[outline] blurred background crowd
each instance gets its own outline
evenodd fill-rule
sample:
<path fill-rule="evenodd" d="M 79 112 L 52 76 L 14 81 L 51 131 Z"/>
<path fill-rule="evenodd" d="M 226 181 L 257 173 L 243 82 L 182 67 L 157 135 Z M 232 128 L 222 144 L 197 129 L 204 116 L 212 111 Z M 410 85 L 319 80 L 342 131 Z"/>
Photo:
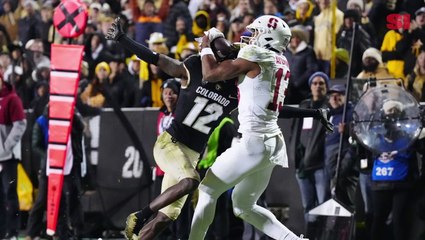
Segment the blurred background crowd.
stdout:
<path fill-rule="evenodd" d="M 194 38 L 202 36 L 205 30 L 216 26 L 230 41 L 239 42 L 241 36 L 250 34 L 244 29 L 253 19 L 263 14 L 271 14 L 282 18 L 290 25 L 293 36 L 289 49 L 285 54 L 291 66 L 291 76 L 286 103 L 297 104 L 309 96 L 308 78 L 316 71 L 322 71 L 332 78 L 344 78 L 348 71 L 354 22 L 359 25 L 353 49 L 351 70 L 353 77 L 364 78 L 402 78 L 405 86 L 420 101 L 424 99 L 422 92 L 423 57 L 422 52 L 425 18 L 424 2 L 417 0 L 404 1 L 391 0 L 385 1 L 341 0 L 337 1 L 336 15 L 332 16 L 331 0 L 317 0 L 265 1 L 261 0 L 171 1 L 142 1 L 134 0 L 83 1 L 87 6 L 89 15 L 88 24 L 83 34 L 74 39 L 63 39 L 55 30 L 52 19 L 54 8 L 61 2 L 57 0 L 36 1 L 32 0 L 3 0 L 0 7 L 0 43 L 1 47 L 0 66 L 5 79 L 13 84 L 23 102 L 25 109 L 36 108 L 48 92 L 50 45 L 54 43 L 69 43 L 85 45 L 79 99 L 85 104 L 95 107 L 108 107 L 98 89 L 107 86 L 111 88 L 114 98 L 121 107 L 158 107 L 162 105 L 159 95 L 162 82 L 168 78 L 163 72 L 133 56 L 112 42 L 105 40 L 104 34 L 117 15 L 125 20 L 127 31 L 134 39 L 155 51 L 182 60 L 193 54 L 198 52 L 198 45 Z M 411 20 L 411 24 L 404 25 L 398 29 L 388 29 L 387 16 L 393 13 L 404 15 L 409 14 L 410 18 L 391 21 Z M 335 58 L 335 71 L 331 69 L 332 47 L 332 28 L 336 34 L 334 54 Z M 373 64 L 364 60 L 368 57 L 372 58 Z"/>

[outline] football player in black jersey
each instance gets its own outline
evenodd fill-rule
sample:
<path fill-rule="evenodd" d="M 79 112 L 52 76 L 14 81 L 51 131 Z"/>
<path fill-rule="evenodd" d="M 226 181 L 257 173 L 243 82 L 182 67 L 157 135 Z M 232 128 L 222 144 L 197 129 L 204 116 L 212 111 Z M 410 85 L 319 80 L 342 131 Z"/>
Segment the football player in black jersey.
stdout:
<path fill-rule="evenodd" d="M 162 193 L 140 211 L 131 214 L 127 217 L 125 233 L 127 239 L 153 239 L 174 220 L 178 217 L 188 194 L 193 192 L 199 186 L 199 175 L 196 169 L 197 162 L 206 145 L 211 133 L 224 117 L 229 115 L 232 110 L 236 108 L 238 103 L 236 79 L 221 81 L 203 81 L 201 59 L 199 55 L 191 56 L 183 62 L 174 59 L 162 54 L 155 53 L 127 36 L 124 32 L 119 18 L 116 18 L 106 35 L 107 39 L 114 40 L 143 60 L 158 67 L 170 76 L 181 79 L 181 89 L 175 112 L 175 118 L 168 129 L 158 137 L 154 147 L 154 157 L 156 162 L 165 173 L 162 188 Z M 236 59 L 239 49 L 226 40 L 222 34 L 210 34 L 211 48 L 218 62 L 228 59 Z M 294 117 L 313 117 L 321 119 L 328 130 L 333 130 L 332 126 L 327 120 L 327 112 L 323 109 L 301 109 L 284 106 L 281 117 L 287 118 Z M 158 213 L 155 218 L 146 224 L 147 220 L 155 213 Z"/>
<path fill-rule="evenodd" d="M 229 115 L 231 111 L 237 107 L 237 88 L 235 79 L 217 82 L 209 82 L 203 81 L 200 55 L 194 55 L 182 62 L 171 58 L 165 55 L 156 53 L 128 37 L 124 32 L 119 18 L 116 18 L 105 38 L 117 41 L 124 47 L 134 53 L 141 59 L 158 67 L 169 75 L 181 79 L 181 88 L 175 112 L 175 117 L 169 128 L 157 138 L 154 148 L 154 157 L 156 162 L 165 173 L 163 181 L 161 194 L 140 211 L 130 214 L 127 218 L 125 233 L 127 239 L 153 239 L 174 220 L 178 217 L 188 194 L 192 192 L 198 187 L 200 179 L 196 166 L 200 156 L 204 149 L 211 133 L 224 117 Z M 215 48 L 217 61 L 236 57 L 236 49 L 224 38 L 220 36 L 213 40 L 212 44 Z M 149 218 L 158 211 L 154 219 L 146 223 Z"/>

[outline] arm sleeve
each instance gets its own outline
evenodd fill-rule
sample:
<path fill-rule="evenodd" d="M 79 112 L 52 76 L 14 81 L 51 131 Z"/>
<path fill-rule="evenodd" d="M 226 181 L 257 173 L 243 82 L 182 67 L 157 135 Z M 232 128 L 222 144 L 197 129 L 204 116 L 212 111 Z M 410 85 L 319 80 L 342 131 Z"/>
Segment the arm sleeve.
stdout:
<path fill-rule="evenodd" d="M 128 50 L 132 52 L 139 58 L 147 62 L 152 64 L 157 65 L 157 63 L 159 58 L 159 54 L 153 51 L 141 44 L 132 39 L 125 34 L 123 36 L 119 38 L 119 40 L 120 44 Z"/>
<path fill-rule="evenodd" d="M 15 145 L 20 141 L 25 131 L 26 127 L 26 121 L 22 103 L 20 99 L 17 97 L 10 102 L 10 107 L 9 105 L 11 119 L 13 123 L 13 126 L 4 143 L 4 146 L 6 150 L 12 150 Z"/>
<path fill-rule="evenodd" d="M 45 147 L 44 140 L 43 131 L 41 127 L 38 122 L 36 122 L 33 127 L 31 141 L 33 151 L 40 156 L 42 156 L 45 154 L 47 145 Z"/>
<path fill-rule="evenodd" d="M 24 119 L 25 120 L 15 121 L 14 120 L 13 125 L 12 129 L 7 137 L 5 142 L 4 145 L 6 150 L 11 151 L 16 144 L 20 141 L 25 131 L 26 127 L 26 120 Z"/>
<path fill-rule="evenodd" d="M 284 105 L 281 111 L 280 110 L 279 118 L 301 118 L 308 117 L 319 118 L 321 117 L 319 111 L 316 109 L 312 109 L 302 108 L 287 106 Z"/>

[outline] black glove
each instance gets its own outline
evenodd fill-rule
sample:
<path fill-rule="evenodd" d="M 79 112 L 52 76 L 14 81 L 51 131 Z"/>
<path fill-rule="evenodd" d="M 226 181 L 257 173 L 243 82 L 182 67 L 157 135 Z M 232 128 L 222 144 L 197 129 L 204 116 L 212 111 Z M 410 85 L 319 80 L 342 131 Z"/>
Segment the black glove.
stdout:
<path fill-rule="evenodd" d="M 125 33 L 123 29 L 122 24 L 120 20 L 120 17 L 117 17 L 112 24 L 112 25 L 107 31 L 105 38 L 109 40 L 113 40 L 118 41 Z"/>
<path fill-rule="evenodd" d="M 330 110 L 328 108 L 324 109 L 325 108 L 320 108 L 316 110 L 319 112 L 320 117 L 320 121 L 325 127 L 328 132 L 333 132 L 334 130 L 334 124 L 329 121 L 328 118 L 328 114 Z"/>

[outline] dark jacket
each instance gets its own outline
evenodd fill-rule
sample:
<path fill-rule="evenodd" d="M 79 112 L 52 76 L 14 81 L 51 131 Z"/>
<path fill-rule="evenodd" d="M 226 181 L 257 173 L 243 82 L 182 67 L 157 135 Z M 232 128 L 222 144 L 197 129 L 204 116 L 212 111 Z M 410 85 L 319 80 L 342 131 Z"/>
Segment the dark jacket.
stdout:
<path fill-rule="evenodd" d="M 292 131 L 289 143 L 288 153 L 294 157 L 297 173 L 301 175 L 324 167 L 324 154 L 326 130 L 324 126 L 321 124 L 319 119 L 313 119 L 313 125 L 311 130 L 303 130 L 303 118 L 298 118 L 293 120 L 292 127 L 291 126 Z M 321 107 L 327 108 L 327 98 L 324 98 L 322 101 L 313 103 L 311 99 L 306 99 L 300 103 L 300 108 L 317 109 Z M 308 138 L 309 140 L 302 143 L 301 138 Z"/>
<path fill-rule="evenodd" d="M 318 71 L 318 66 L 316 56 L 311 46 L 306 46 L 304 47 L 300 46 L 295 52 L 289 51 L 291 50 L 286 51 L 284 55 L 287 57 L 288 62 L 291 67 L 291 73 L 287 92 L 287 96 L 285 98 L 285 103 L 292 104 L 297 104 L 306 99 L 310 96 L 310 88 L 308 82 L 309 77 L 315 72 Z"/>
<path fill-rule="evenodd" d="M 352 76 L 357 76 L 362 70 L 362 55 L 365 50 L 372 47 L 371 38 L 367 32 L 360 26 L 359 26 L 355 34 L 357 39 L 354 41 L 351 70 Z M 336 44 L 338 48 L 345 48 L 350 54 L 351 48 L 351 44 L 353 37 L 353 28 L 349 29 L 342 27 L 338 33 L 337 36 Z"/>
<path fill-rule="evenodd" d="M 345 178 L 353 177 L 358 175 L 358 171 L 357 167 L 358 156 L 355 155 L 355 148 L 349 144 L 349 138 L 351 130 L 349 123 L 352 119 L 353 111 L 353 105 L 349 102 L 347 109 L 345 121 L 346 125 L 343 134 L 343 138 L 341 150 L 340 167 L 338 173 L 340 177 Z M 331 109 L 330 114 L 331 115 L 330 120 L 334 125 L 334 131 L 326 135 L 326 145 L 328 156 L 326 156 L 329 165 L 328 167 L 333 170 L 329 172 L 331 178 L 335 176 L 336 172 L 335 172 L 339 153 L 337 151 L 333 152 L 328 152 L 329 147 L 331 149 L 336 145 L 340 145 L 340 134 L 338 130 L 338 125 L 342 122 L 344 106 L 335 109 Z"/>

